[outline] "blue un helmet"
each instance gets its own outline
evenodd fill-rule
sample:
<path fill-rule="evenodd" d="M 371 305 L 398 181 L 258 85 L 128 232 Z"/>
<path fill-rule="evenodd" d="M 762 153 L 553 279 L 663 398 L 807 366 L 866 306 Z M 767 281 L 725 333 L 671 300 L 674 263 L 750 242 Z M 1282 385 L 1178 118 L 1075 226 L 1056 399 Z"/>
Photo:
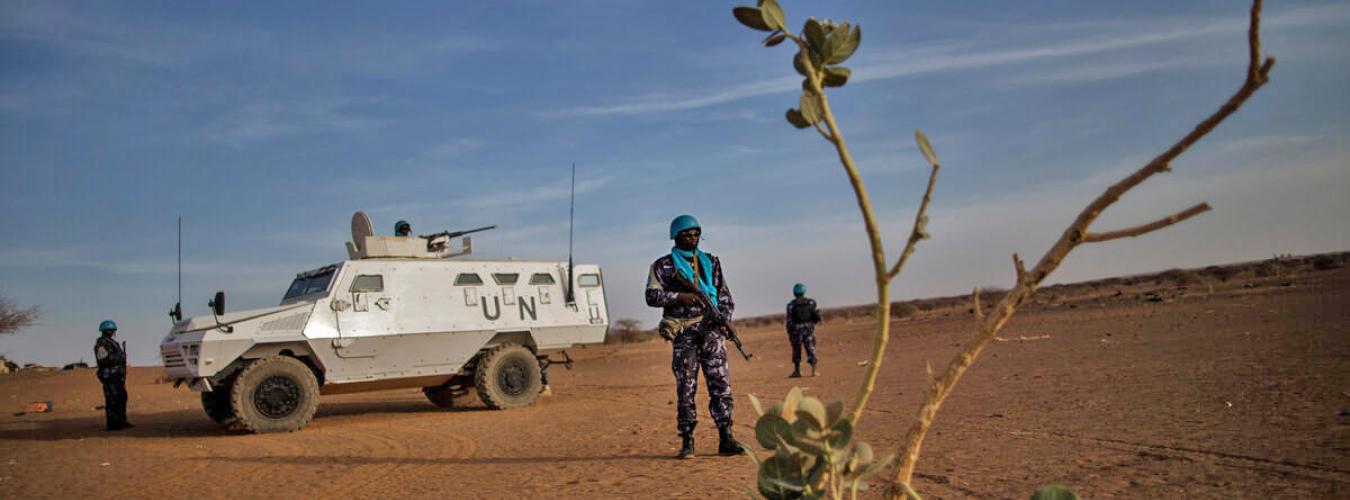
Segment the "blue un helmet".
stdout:
<path fill-rule="evenodd" d="M 101 332 L 109 330 L 117 330 L 118 328 L 115 322 L 111 320 L 105 320 L 100 323 L 98 330 Z"/>
<path fill-rule="evenodd" d="M 805 285 L 801 283 L 796 283 L 793 288 L 793 294 L 799 296 L 803 296 L 806 291 Z"/>
<path fill-rule="evenodd" d="M 684 214 L 677 217 L 670 223 L 670 239 L 674 240 L 679 233 L 689 229 L 697 228 L 702 229 L 697 219 L 691 215 Z"/>
<path fill-rule="evenodd" d="M 395 223 L 395 231 L 394 229 L 395 236 L 408 236 L 411 229 L 410 224 L 405 220 L 400 220 Z"/>

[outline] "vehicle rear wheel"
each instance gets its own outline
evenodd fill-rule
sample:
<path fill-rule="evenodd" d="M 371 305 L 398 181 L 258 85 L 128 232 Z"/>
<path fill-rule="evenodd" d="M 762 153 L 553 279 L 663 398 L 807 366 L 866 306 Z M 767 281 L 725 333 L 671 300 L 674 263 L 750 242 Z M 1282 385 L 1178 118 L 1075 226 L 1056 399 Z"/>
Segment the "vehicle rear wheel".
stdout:
<path fill-rule="evenodd" d="M 254 361 L 244 368 L 235 379 L 230 392 L 233 411 L 241 428 L 256 433 L 289 432 L 302 428 L 313 416 L 317 410 L 319 395 L 319 387 L 314 375 L 307 365 L 297 359 L 285 356 L 274 356 Z"/>
<path fill-rule="evenodd" d="M 527 406 L 533 403 L 541 390 L 540 371 L 536 356 L 529 348 L 516 344 L 502 344 L 481 354 L 474 371 L 475 385 L 478 395 L 487 407 L 494 409 L 502 409 Z"/>
<path fill-rule="evenodd" d="M 234 413 L 231 402 L 231 387 L 227 385 L 215 387 L 213 391 L 200 393 L 203 409 L 209 418 L 219 425 L 227 429 L 233 428 L 239 421 Z"/>

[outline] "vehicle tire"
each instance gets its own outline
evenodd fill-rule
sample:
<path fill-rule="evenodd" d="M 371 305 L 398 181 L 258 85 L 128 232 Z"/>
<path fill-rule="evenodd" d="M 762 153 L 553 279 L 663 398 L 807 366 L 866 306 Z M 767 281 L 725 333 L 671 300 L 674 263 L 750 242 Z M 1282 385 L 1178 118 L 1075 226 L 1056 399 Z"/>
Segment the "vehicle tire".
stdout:
<path fill-rule="evenodd" d="M 502 409 L 527 406 L 533 403 L 541 390 L 540 369 L 534 352 L 523 346 L 516 344 L 502 344 L 481 354 L 474 371 L 475 387 L 480 398 L 486 406 L 492 409 Z"/>
<path fill-rule="evenodd" d="M 230 429 L 237 425 L 238 420 L 234 413 L 231 402 L 231 389 L 229 385 L 215 387 L 213 391 L 200 393 L 203 410 L 211 420 L 226 429 Z"/>
<path fill-rule="evenodd" d="M 314 375 L 307 365 L 297 359 L 286 356 L 274 356 L 256 360 L 248 365 L 236 376 L 231 389 L 231 405 L 239 427 L 245 430 L 257 433 L 289 432 L 303 428 L 317 411 L 319 396 L 319 387 Z"/>

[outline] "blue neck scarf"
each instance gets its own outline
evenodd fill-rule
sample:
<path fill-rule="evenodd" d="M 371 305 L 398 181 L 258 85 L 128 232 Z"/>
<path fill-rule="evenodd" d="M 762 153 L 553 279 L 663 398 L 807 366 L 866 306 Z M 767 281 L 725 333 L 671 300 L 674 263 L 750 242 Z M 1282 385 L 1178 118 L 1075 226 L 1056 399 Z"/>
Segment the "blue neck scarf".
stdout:
<path fill-rule="evenodd" d="M 672 247 L 672 258 L 676 270 L 691 282 L 696 284 L 708 298 L 714 307 L 718 307 L 718 292 L 713 283 L 713 266 L 707 254 L 697 249 L 690 251 L 685 251 L 677 247 Z M 688 261 L 696 256 L 701 271 L 699 279 L 694 276 L 694 270 Z"/>

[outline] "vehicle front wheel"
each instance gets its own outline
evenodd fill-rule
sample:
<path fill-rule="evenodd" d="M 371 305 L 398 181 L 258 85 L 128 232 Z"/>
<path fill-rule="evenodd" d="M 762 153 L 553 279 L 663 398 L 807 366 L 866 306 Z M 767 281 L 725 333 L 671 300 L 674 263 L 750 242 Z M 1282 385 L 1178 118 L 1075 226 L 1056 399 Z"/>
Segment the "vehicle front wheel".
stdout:
<path fill-rule="evenodd" d="M 481 354 L 474 370 L 475 387 L 480 398 L 488 408 L 502 409 L 527 406 L 533 403 L 541 390 L 540 369 L 534 352 L 524 346 L 516 344 L 502 344 Z"/>
<path fill-rule="evenodd" d="M 306 364 L 294 358 L 285 356 L 274 356 L 254 361 L 244 368 L 235 379 L 230 392 L 232 408 L 240 426 L 246 430 L 257 433 L 288 432 L 300 429 L 311 419 L 317 410 L 319 395 L 319 387 L 314 375 Z"/>

